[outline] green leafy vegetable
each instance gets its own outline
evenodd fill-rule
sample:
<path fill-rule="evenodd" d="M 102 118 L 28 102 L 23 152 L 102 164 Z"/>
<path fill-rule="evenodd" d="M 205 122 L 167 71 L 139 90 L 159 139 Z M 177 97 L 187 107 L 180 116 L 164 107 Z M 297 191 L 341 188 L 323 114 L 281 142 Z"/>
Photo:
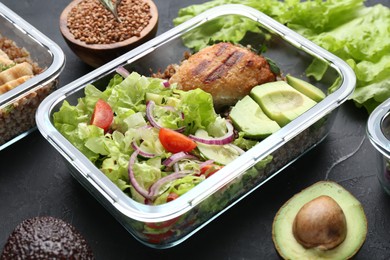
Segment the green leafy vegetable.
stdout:
<path fill-rule="evenodd" d="M 167 127 L 177 128 L 178 124 L 185 125 L 187 134 L 193 134 L 199 129 L 208 129 L 214 133 L 220 133 L 222 126 L 227 127 L 224 119 L 218 118 L 214 110 L 211 95 L 199 89 L 188 91 L 177 90 L 174 83 L 170 88 L 165 88 L 161 79 L 145 77 L 133 71 L 126 79 L 117 74 L 111 79 L 106 89 L 102 91 L 90 84 L 84 88 L 85 96 L 78 99 L 77 105 L 72 105 L 65 100 L 59 110 L 53 114 L 54 126 L 78 149 L 90 160 L 112 181 L 122 190 L 127 193 L 134 199 L 141 203 L 145 203 L 145 198 L 139 194 L 131 184 L 128 175 L 129 159 L 135 149 L 133 144 L 137 145 L 141 151 L 152 154 L 154 158 L 139 158 L 132 167 L 135 177 L 140 185 L 147 190 L 155 183 L 162 178 L 173 172 L 172 167 L 166 167 L 161 163 L 172 155 L 164 149 L 159 139 L 159 130 L 146 121 L 146 97 L 153 97 L 168 102 L 155 106 L 153 113 L 156 121 Z M 152 203 L 157 204 L 165 203 L 170 192 L 181 195 L 202 181 L 206 177 L 193 175 L 191 170 L 196 167 L 199 173 L 199 161 L 185 161 L 178 164 L 181 170 L 191 172 L 190 176 L 168 182 L 159 189 L 158 198 Z M 110 105 L 114 112 L 114 119 L 110 131 L 106 133 L 102 128 L 89 124 L 96 103 L 99 99 L 103 99 Z"/>
<path fill-rule="evenodd" d="M 330 0 L 326 1 L 318 0 L 305 1 L 293 0 L 280 1 L 276 0 L 259 1 L 255 0 L 214 0 L 203 4 L 189 6 L 179 10 L 178 17 L 174 19 L 174 24 L 177 25 L 213 7 L 224 4 L 243 4 L 254 8 L 266 14 L 299 33 L 310 40 L 333 53 L 348 62 L 355 71 L 357 78 L 356 90 L 351 97 L 357 106 L 363 106 L 370 112 L 383 101 L 390 97 L 390 12 L 389 8 L 379 4 L 372 7 L 366 7 L 363 0 Z M 251 21 L 238 21 L 238 18 L 225 20 L 216 20 L 192 34 L 186 35 L 183 41 L 189 47 L 198 50 L 204 47 L 210 41 L 215 42 L 222 41 L 239 42 L 247 32 L 259 32 L 257 26 Z M 327 70 L 327 65 L 315 59 L 306 72 L 308 76 L 312 76 L 319 81 Z"/>

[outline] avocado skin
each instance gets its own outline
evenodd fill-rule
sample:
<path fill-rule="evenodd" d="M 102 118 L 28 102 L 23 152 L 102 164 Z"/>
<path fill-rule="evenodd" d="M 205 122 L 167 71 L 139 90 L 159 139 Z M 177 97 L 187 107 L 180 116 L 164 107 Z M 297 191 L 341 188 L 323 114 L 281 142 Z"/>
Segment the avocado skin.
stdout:
<path fill-rule="evenodd" d="M 2 253 L 0 257 L 1 260 L 12 259 L 94 259 L 93 253 L 86 241 L 78 231 L 70 224 L 60 219 L 48 216 L 27 219 L 20 223 L 10 235 L 5 245 Z"/>

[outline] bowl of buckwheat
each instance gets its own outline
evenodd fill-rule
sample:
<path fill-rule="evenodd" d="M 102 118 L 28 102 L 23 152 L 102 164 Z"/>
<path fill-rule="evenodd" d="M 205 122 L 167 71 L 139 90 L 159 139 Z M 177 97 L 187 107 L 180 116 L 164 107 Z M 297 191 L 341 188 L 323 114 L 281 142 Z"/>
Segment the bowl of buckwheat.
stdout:
<path fill-rule="evenodd" d="M 74 0 L 64 9 L 60 17 L 60 31 L 71 50 L 83 61 L 92 67 L 96 68 L 118 57 L 151 39 L 156 35 L 158 24 L 158 11 L 156 6 L 152 0 Z"/>

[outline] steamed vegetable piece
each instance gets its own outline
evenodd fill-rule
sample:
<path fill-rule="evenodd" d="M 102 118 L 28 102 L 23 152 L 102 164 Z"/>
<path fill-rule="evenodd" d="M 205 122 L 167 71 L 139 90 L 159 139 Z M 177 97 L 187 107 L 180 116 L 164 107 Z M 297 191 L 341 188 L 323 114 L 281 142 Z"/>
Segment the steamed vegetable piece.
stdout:
<path fill-rule="evenodd" d="M 190 6 L 179 10 L 178 17 L 174 20 L 175 26 L 212 7 L 224 4 L 242 4 L 252 7 L 261 11 L 294 30 L 348 62 L 355 71 L 357 78 L 357 86 L 352 98 L 357 106 L 364 106 L 369 113 L 379 104 L 390 97 L 390 33 L 390 8 L 378 4 L 373 7 L 365 7 L 362 0 L 318 1 L 309 1 L 289 0 L 285 1 L 271 0 L 262 1 L 252 0 L 214 0 L 203 4 Z M 237 18 L 230 18 L 226 20 L 219 20 L 208 23 L 207 27 L 185 36 L 183 40 L 186 45 L 197 50 L 203 48 L 210 41 L 224 41 L 239 42 L 244 36 L 246 32 L 259 32 L 254 22 Z M 307 68 L 307 75 L 312 76 L 319 80 L 326 71 L 326 64 L 314 60 L 312 65 Z"/>

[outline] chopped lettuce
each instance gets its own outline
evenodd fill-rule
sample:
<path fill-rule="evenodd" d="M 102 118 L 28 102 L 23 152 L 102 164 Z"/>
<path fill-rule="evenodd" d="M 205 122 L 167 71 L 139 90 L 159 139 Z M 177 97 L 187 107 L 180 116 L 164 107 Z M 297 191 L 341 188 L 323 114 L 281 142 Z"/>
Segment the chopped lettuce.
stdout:
<path fill-rule="evenodd" d="M 390 97 L 389 73 L 390 69 L 390 8 L 378 4 L 372 7 L 366 7 L 363 0 L 330 0 L 326 1 L 318 0 L 305 1 L 293 0 L 280 1 L 276 0 L 261 1 L 251 0 L 215 0 L 198 5 L 193 5 L 179 10 L 178 17 L 174 19 L 174 24 L 177 25 L 212 7 L 224 4 L 243 4 L 261 11 L 304 36 L 320 46 L 328 50 L 348 62 L 353 68 L 357 77 L 357 83 L 355 92 L 351 97 L 358 107 L 363 106 L 370 112 L 383 101 Z M 243 22 L 218 20 L 184 37 L 183 41 L 188 47 L 198 50 L 204 47 L 209 42 L 226 41 L 239 42 L 247 32 L 257 32 L 256 26 L 251 22 Z M 308 76 L 312 76 L 318 80 L 322 78 L 326 70 L 326 65 L 315 60 L 306 71 Z"/>
<path fill-rule="evenodd" d="M 53 114 L 54 126 L 78 149 L 90 160 L 112 181 L 122 190 L 127 193 L 138 202 L 145 203 L 145 198 L 130 184 L 128 170 L 130 157 L 134 150 L 135 143 L 141 151 L 154 155 L 154 158 L 138 158 L 132 167 L 137 182 L 143 189 L 147 190 L 160 179 L 172 173 L 173 169 L 165 167 L 162 162 L 172 155 L 164 149 L 159 139 L 159 129 L 152 126 L 147 122 L 146 111 L 147 96 L 157 97 L 161 99 L 161 104 L 154 106 L 153 115 L 158 123 L 165 127 L 175 129 L 185 125 L 187 134 L 193 134 L 199 129 L 219 129 L 222 124 L 214 109 L 211 95 L 199 89 L 188 91 L 177 90 L 174 84 L 169 88 L 164 87 L 161 79 L 145 77 L 134 72 L 124 79 L 116 74 L 109 83 L 106 89 L 102 91 L 90 84 L 84 88 L 85 96 L 78 99 L 77 105 L 72 105 L 65 100 L 59 110 Z M 160 188 L 158 195 L 153 204 L 160 204 L 165 203 L 170 191 L 180 195 L 184 193 L 202 181 L 204 177 L 192 175 L 172 181 Z M 114 113 L 114 118 L 110 131 L 106 132 L 102 129 L 90 124 L 95 105 L 99 98 L 109 103 Z M 189 172 L 194 169 L 200 171 L 199 162 L 190 161 L 180 165 L 181 170 Z"/>

